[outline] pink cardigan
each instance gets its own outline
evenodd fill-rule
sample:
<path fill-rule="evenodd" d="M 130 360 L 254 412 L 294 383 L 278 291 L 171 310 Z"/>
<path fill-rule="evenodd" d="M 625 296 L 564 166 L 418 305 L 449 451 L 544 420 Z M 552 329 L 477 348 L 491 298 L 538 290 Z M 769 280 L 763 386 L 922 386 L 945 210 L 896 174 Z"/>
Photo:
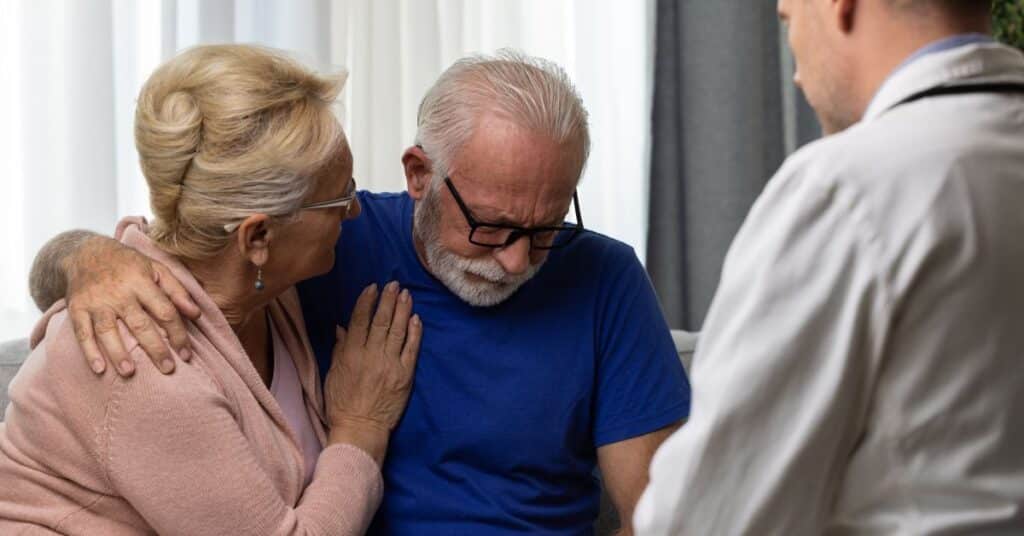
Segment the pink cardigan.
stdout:
<path fill-rule="evenodd" d="M 321 452 L 312 483 L 303 491 L 303 458 L 282 411 L 251 363 L 223 315 L 184 266 L 154 246 L 134 222 L 119 226 L 119 239 L 167 265 L 202 308 L 202 318 L 187 326 L 194 356 L 169 376 L 161 375 L 121 326 L 138 369 L 134 377 L 125 381 L 109 369 L 101 378 L 89 371 L 61 302 L 53 307 L 35 328 L 37 345 L 9 387 L 11 404 L 0 427 L 0 534 L 53 534 L 112 535 L 149 533 L 195 535 L 322 535 L 363 534 L 381 500 L 382 482 L 379 469 L 370 456 L 352 445 L 334 445 Z M 289 290 L 270 306 L 271 317 L 294 359 L 318 437 L 325 440 L 322 394 L 295 290 Z"/>

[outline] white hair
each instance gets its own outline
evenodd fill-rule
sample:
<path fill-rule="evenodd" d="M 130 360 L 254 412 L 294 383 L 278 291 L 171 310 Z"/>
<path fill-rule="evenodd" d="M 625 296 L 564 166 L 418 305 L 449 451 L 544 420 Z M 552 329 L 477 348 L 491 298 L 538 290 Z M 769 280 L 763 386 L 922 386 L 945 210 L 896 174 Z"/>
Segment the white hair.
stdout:
<path fill-rule="evenodd" d="M 447 170 L 460 149 L 470 138 L 478 120 L 485 112 L 495 112 L 525 128 L 551 137 L 557 143 L 575 143 L 579 147 L 581 168 L 589 153 L 590 143 L 587 114 L 580 97 L 565 71 L 555 63 L 508 49 L 501 49 L 495 56 L 477 55 L 461 58 L 444 72 L 426 94 L 419 107 L 416 141 L 432 158 L 440 170 Z"/>

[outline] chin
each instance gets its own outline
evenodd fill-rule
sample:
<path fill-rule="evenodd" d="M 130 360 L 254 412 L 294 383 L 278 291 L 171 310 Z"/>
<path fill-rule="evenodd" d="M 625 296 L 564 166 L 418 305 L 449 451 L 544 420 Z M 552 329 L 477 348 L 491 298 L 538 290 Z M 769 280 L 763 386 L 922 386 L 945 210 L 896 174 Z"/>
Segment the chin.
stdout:
<path fill-rule="evenodd" d="M 308 276 L 302 279 L 306 279 L 324 274 L 328 272 L 333 268 L 335 260 L 335 252 L 333 246 L 329 251 L 319 258 L 315 265 L 315 267 Z"/>
<path fill-rule="evenodd" d="M 514 284 L 468 282 L 468 278 L 462 278 L 462 281 L 453 282 L 447 287 L 462 300 L 473 307 L 492 307 L 501 304 L 509 298 L 518 290 L 522 283 Z"/>

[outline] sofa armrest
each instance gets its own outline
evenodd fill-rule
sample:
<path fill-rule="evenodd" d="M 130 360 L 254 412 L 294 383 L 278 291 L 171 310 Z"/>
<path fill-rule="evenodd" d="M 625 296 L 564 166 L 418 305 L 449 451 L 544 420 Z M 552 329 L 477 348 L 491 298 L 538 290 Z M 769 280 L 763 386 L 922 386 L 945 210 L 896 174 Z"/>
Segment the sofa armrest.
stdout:
<path fill-rule="evenodd" d="M 17 339 L 0 343 L 0 421 L 4 420 L 4 413 L 8 404 L 8 386 L 22 364 L 30 352 L 27 339 Z"/>

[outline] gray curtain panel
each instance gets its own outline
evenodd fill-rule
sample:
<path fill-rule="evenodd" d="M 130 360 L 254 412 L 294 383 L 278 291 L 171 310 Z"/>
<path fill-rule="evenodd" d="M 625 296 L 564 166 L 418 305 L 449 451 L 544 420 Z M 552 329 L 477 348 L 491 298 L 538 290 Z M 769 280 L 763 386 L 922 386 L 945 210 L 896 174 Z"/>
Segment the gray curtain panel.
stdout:
<path fill-rule="evenodd" d="M 667 319 L 673 329 L 699 330 L 715 290 L 727 248 L 756 197 L 789 152 L 820 136 L 820 129 L 812 111 L 792 83 L 793 64 L 776 13 L 775 0 L 658 0 L 656 7 L 656 36 L 647 268 L 657 290 Z"/>

